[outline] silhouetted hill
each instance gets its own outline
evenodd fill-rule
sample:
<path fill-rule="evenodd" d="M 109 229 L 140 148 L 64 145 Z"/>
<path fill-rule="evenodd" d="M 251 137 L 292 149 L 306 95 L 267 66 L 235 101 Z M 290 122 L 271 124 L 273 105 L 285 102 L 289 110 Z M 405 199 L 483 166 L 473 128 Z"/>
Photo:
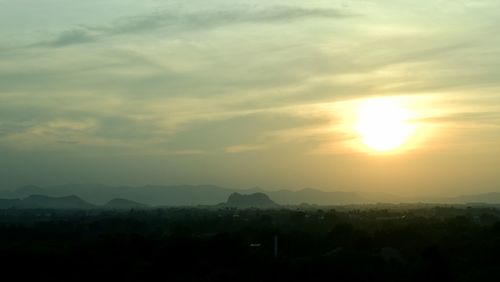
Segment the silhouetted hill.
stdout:
<path fill-rule="evenodd" d="M 182 206 L 205 205 L 214 205 L 225 201 L 230 194 L 238 192 L 241 193 L 265 193 L 277 203 L 283 205 L 298 205 L 304 203 L 322 205 L 340 205 L 370 203 L 387 200 L 387 197 L 378 197 L 375 195 L 371 195 L 367 198 L 357 193 L 332 191 L 328 192 L 309 188 L 297 191 L 286 190 L 276 191 L 268 191 L 256 188 L 246 190 L 230 189 L 212 185 L 149 186 L 131 187 L 133 186 L 113 186 L 94 184 L 79 184 L 77 185 L 66 185 L 47 187 L 42 188 L 35 186 L 27 186 L 16 189 L 12 191 L 0 191 L 0 198 L 10 199 L 23 198 L 33 194 L 42 195 L 53 197 L 60 197 L 68 195 L 76 195 L 87 201 L 102 205 L 115 198 L 127 199 L 153 206 Z"/>
<path fill-rule="evenodd" d="M 23 199 L 0 199 L 0 209 L 8 209 L 12 208 L 19 209 L 73 209 L 92 209 L 97 208 L 121 210 L 136 209 L 145 209 L 150 206 L 136 202 L 124 199 L 114 199 L 102 206 L 97 206 L 87 202 L 76 196 L 52 197 L 41 195 L 32 195 Z"/>
<path fill-rule="evenodd" d="M 32 195 L 42 195 L 52 197 L 63 197 L 69 195 L 75 195 L 88 202 L 103 205 L 114 199 L 124 199 L 152 206 L 181 206 L 214 205 L 225 201 L 231 193 L 265 193 L 279 205 L 298 205 L 303 204 L 326 205 L 339 205 L 362 204 L 382 202 L 386 203 L 415 202 L 450 203 L 477 203 L 500 204 L 500 193 L 488 193 L 473 195 L 466 195 L 455 197 L 431 198 L 420 198 L 416 199 L 404 198 L 382 193 L 364 193 L 333 191 L 323 191 L 309 188 L 296 191 L 288 190 L 270 191 L 259 188 L 255 188 L 244 190 L 232 189 L 211 185 L 147 186 L 134 187 L 130 186 L 113 186 L 94 184 L 79 184 L 77 185 L 65 185 L 48 187 L 26 186 L 10 191 L 0 191 L 0 199 L 22 199 Z"/>
<path fill-rule="evenodd" d="M 144 204 L 139 203 L 134 201 L 123 199 L 121 199 L 117 198 L 110 201 L 103 206 L 103 208 L 110 209 L 144 209 L 149 208 L 149 206 Z"/>
<path fill-rule="evenodd" d="M 225 206 L 229 207 L 242 208 L 276 208 L 280 206 L 272 201 L 266 194 L 262 193 L 255 193 L 247 195 L 243 195 L 239 193 L 232 193 L 229 197 L 225 205 Z"/>
<path fill-rule="evenodd" d="M 34 209 L 91 209 L 96 207 L 89 203 L 74 195 L 70 196 L 62 197 L 50 197 L 42 195 L 32 195 L 18 202 L 14 206 L 15 208 Z"/>
<path fill-rule="evenodd" d="M 29 187 L 37 193 L 27 194 L 27 189 L 23 188 L 16 189 L 12 191 L 0 191 L 0 198 L 10 199 L 23 198 L 33 194 L 42 195 L 53 197 L 61 197 L 69 195 L 76 195 L 87 201 L 101 205 L 105 204 L 111 200 L 117 198 L 126 199 L 154 206 L 179 206 L 202 205 L 213 205 L 225 201 L 230 194 L 237 190 L 233 190 L 211 185 L 195 185 L 165 186 L 141 186 L 137 187 L 125 186 L 113 186 L 94 184 L 80 184 L 76 185 L 65 185 L 39 188 Z"/>

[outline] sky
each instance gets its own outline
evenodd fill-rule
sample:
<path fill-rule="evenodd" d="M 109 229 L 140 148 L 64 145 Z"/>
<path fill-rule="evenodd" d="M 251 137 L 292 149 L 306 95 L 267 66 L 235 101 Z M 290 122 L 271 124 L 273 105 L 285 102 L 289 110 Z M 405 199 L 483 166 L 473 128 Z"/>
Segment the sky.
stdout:
<path fill-rule="evenodd" d="M 266 1 L 66 0 L 0 0 L 0 189 L 28 184 L 51 185 L 74 183 L 98 183 L 114 185 L 177 184 L 212 184 L 235 188 L 296 189 L 312 187 L 328 191 L 383 192 L 406 196 L 470 194 L 500 190 L 500 2 L 495 0 L 432 0 Z M 415 130 L 402 147 L 383 154 L 363 145 L 355 124 L 362 106 L 378 99 L 392 101 L 413 114 L 409 120 Z M 370 128 L 382 133 L 377 124 Z"/>

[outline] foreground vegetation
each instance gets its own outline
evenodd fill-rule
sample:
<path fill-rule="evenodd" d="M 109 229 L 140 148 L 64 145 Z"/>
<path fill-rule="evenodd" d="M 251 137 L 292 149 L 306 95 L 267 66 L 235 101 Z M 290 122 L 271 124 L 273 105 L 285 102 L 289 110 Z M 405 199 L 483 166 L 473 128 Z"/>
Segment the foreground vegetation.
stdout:
<path fill-rule="evenodd" d="M 159 278 L 163 281 L 314 281 L 318 280 L 333 281 L 500 281 L 500 211 L 490 208 L 408 206 L 366 208 L 250 210 L 196 208 L 117 211 L 0 210 L 0 263 L 4 277 L 11 276 L 21 279 L 35 279 L 43 281 L 86 281 L 105 278 L 115 281 L 147 281 Z"/>

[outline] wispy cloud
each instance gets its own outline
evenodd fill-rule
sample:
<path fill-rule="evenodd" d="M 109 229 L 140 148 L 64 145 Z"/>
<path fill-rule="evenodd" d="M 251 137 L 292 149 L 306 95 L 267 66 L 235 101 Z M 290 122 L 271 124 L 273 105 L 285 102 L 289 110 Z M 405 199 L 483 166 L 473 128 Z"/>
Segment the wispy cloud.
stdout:
<path fill-rule="evenodd" d="M 120 19 L 106 26 L 81 26 L 75 29 L 65 31 L 58 35 L 53 39 L 47 41 L 34 44 L 36 46 L 64 47 L 65 46 L 93 42 L 117 36 L 135 34 L 141 35 L 160 30 L 163 31 L 163 36 L 172 36 L 181 32 L 205 30 L 210 29 L 241 24 L 259 24 L 282 23 L 313 18 L 322 19 L 340 19 L 352 16 L 352 15 L 333 9 L 309 8 L 305 8 L 282 6 L 277 6 L 272 8 L 255 9 L 209 10 L 187 13 L 168 11 L 158 12 L 151 14 L 125 18 Z"/>
<path fill-rule="evenodd" d="M 62 33 L 54 39 L 47 42 L 36 44 L 34 45 L 44 45 L 54 47 L 61 47 L 69 45 L 80 44 L 86 43 L 93 42 L 97 40 L 97 38 L 89 33 L 87 29 L 81 28 L 79 29 L 75 29 L 66 31 Z"/>

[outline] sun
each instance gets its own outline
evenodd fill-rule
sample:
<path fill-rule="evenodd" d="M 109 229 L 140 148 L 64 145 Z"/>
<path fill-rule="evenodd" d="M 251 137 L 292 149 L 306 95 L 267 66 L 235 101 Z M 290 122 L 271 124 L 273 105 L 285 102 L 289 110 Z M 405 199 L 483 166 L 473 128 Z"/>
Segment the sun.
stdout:
<path fill-rule="evenodd" d="M 355 125 L 355 131 L 360 137 L 363 144 L 372 150 L 379 152 L 391 152 L 399 149 L 409 142 L 416 130 L 416 126 L 411 124 L 411 120 L 414 116 L 413 112 L 396 99 L 386 98 L 378 98 L 361 102 L 357 110 L 357 119 Z"/>

